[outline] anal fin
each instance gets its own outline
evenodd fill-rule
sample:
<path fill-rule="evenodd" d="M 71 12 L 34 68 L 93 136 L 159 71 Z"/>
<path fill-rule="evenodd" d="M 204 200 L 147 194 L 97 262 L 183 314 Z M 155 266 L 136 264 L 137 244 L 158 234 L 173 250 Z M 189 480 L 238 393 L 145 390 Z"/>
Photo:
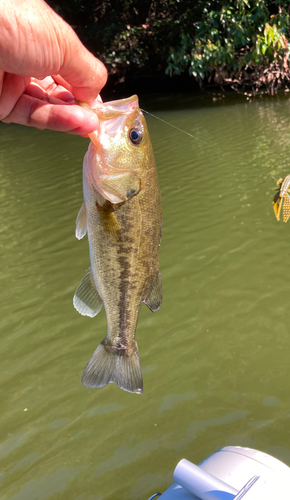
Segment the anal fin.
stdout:
<path fill-rule="evenodd" d="M 147 297 L 144 302 L 152 312 L 156 311 L 161 307 L 162 303 L 163 296 L 162 283 L 160 269 L 158 268 L 151 288 L 149 293 Z"/>
<path fill-rule="evenodd" d="M 73 304 L 74 306 L 80 314 L 92 317 L 96 316 L 100 311 L 102 307 L 103 303 L 101 298 L 98 293 L 95 287 L 91 271 L 91 268 L 89 268 L 86 274 L 77 288 L 73 300 Z"/>

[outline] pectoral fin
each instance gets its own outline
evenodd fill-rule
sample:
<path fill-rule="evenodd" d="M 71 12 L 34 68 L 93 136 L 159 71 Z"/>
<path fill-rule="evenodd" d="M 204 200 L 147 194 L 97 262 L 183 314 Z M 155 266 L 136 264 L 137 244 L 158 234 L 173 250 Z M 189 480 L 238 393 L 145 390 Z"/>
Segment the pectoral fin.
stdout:
<path fill-rule="evenodd" d="M 76 290 L 73 301 L 74 306 L 80 314 L 92 317 L 96 316 L 100 311 L 102 307 L 103 303 L 101 298 L 98 293 L 95 287 L 90 267 L 87 273 L 82 280 L 80 284 Z"/>
<path fill-rule="evenodd" d="M 150 291 L 145 301 L 144 301 L 148 308 L 153 312 L 157 311 L 161 306 L 163 297 L 162 284 L 160 269 L 158 268 Z"/>
<path fill-rule="evenodd" d="M 141 185 L 140 180 L 137 175 L 133 172 L 129 172 L 111 176 L 109 176 L 103 179 L 99 182 L 98 186 L 102 192 L 101 194 L 109 201 L 114 204 L 121 203 L 126 201 L 139 192 Z"/>
<path fill-rule="evenodd" d="M 96 206 L 99 211 L 101 221 L 104 228 L 107 233 L 111 238 L 117 242 L 121 239 L 121 233 L 120 226 L 116 217 L 114 211 L 112 203 L 105 199 L 104 205 L 100 205 L 96 201 Z"/>
<path fill-rule="evenodd" d="M 87 227 L 86 212 L 85 202 L 83 202 L 78 214 L 76 221 L 76 236 L 79 240 L 83 238 L 85 235 L 87 231 Z"/>

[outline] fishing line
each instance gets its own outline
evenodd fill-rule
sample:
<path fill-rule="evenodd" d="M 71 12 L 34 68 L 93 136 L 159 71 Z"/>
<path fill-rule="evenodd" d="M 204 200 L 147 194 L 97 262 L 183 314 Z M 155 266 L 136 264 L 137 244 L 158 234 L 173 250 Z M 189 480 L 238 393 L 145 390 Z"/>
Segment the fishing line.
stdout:
<path fill-rule="evenodd" d="M 157 116 L 152 114 L 145 110 L 140 108 L 142 112 L 144 112 L 151 116 L 168 125 L 185 134 L 196 140 L 205 144 L 210 147 L 214 147 L 205 141 L 195 136 L 176 126 L 164 120 Z M 223 154 L 229 154 L 229 152 L 225 152 L 220 149 L 216 147 L 215 148 L 215 149 Z"/>
<path fill-rule="evenodd" d="M 170 126 L 175 129 L 182 133 L 183 133 L 200 142 L 201 142 L 206 145 L 220 152 L 224 155 L 229 155 L 230 153 L 231 152 L 226 152 L 217 147 L 214 146 L 201 139 L 178 127 L 169 122 L 168 122 L 161 118 L 145 110 L 140 108 L 142 112 L 144 112 L 169 126 Z M 239 159 L 240 164 L 243 164 L 248 166 L 248 162 Z M 260 171 L 257 166 L 252 168 Z M 278 180 L 273 177 L 270 173 L 270 175 L 276 182 Z"/>

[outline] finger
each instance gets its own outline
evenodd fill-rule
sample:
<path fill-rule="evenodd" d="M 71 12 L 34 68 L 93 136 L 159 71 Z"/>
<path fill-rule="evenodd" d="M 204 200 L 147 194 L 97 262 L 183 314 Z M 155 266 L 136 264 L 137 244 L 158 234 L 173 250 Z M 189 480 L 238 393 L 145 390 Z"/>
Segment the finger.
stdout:
<path fill-rule="evenodd" d="M 65 87 L 65 88 L 74 101 L 75 103 L 76 101 L 72 94 L 73 90 L 73 87 L 66 82 L 60 75 L 53 75 L 53 79 L 58 83 L 60 87 Z M 102 98 L 99 93 L 98 95 L 94 100 L 90 102 L 90 105 L 91 109 L 95 109 L 99 104 L 100 102 L 102 105 L 103 101 Z M 84 100 L 84 102 L 88 103 L 89 102 Z"/>
<path fill-rule="evenodd" d="M 25 94 L 23 94 L 11 112 L 3 121 L 6 123 L 16 123 L 35 127 L 39 129 L 48 129 L 73 133 L 81 135 L 85 135 L 98 129 L 99 123 L 96 114 L 77 105 L 56 105 L 44 102 Z"/>
<path fill-rule="evenodd" d="M 49 77 L 44 80 L 39 80 L 32 78 L 30 83 L 27 87 L 25 93 L 26 94 L 36 98 L 42 100 L 49 102 L 56 102 L 51 99 L 55 98 L 61 101 L 67 103 L 74 103 L 75 105 L 75 100 L 73 96 L 70 92 L 60 85 L 57 85 L 55 81 L 50 77 Z"/>
<path fill-rule="evenodd" d="M 72 85 L 71 85 L 63 78 L 59 75 L 53 75 L 53 80 L 59 85 L 60 85 L 66 89 L 71 93 L 72 93 L 72 89 L 73 89 Z"/>
<path fill-rule="evenodd" d="M 25 77 L 14 75 L 9 73 L 5 73 L 2 77 L 2 90 L 0 90 L 0 120 L 2 120 L 10 114 L 18 100 L 23 93 L 27 87 L 30 81 L 30 77 Z"/>
<path fill-rule="evenodd" d="M 45 101 L 48 101 L 48 94 L 44 88 L 40 85 L 39 85 L 37 81 L 31 81 L 27 87 L 26 86 L 25 94 L 26 94 L 37 99 Z"/>

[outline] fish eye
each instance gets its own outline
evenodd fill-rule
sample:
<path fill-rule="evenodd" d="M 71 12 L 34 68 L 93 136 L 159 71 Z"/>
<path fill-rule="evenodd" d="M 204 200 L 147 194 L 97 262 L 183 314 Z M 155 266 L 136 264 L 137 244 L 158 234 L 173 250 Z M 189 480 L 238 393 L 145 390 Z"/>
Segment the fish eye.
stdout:
<path fill-rule="evenodd" d="M 132 143 L 135 144 L 140 144 L 141 140 L 142 141 L 143 136 L 142 131 L 136 128 L 132 128 L 129 132 L 129 137 Z"/>

